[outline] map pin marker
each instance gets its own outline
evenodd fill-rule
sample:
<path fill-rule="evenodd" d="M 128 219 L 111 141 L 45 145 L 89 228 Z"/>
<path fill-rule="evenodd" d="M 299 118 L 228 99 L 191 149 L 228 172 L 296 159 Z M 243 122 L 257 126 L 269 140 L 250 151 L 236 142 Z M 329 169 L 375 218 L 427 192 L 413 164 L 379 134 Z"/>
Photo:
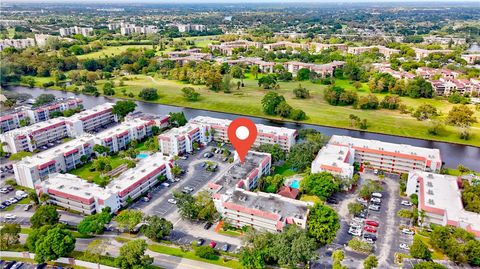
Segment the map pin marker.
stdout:
<path fill-rule="evenodd" d="M 231 122 L 228 128 L 228 136 L 231 143 L 237 152 L 240 159 L 242 163 L 243 163 L 246 156 L 251 147 L 255 141 L 257 136 L 257 129 L 255 124 L 250 120 L 246 118 L 237 118 Z"/>

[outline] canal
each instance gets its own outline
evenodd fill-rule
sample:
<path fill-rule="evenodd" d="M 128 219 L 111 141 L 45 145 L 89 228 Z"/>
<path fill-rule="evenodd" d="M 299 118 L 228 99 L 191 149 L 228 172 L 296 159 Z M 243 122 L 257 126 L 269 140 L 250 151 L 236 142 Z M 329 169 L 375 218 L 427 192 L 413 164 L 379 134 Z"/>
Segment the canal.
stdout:
<path fill-rule="evenodd" d="M 285 122 L 248 116 L 244 116 L 257 123 L 275 126 L 281 126 L 289 128 L 300 129 L 309 128 L 317 130 L 326 135 L 344 135 L 366 139 L 371 139 L 402 144 L 408 144 L 421 147 L 434 148 L 438 148 L 441 153 L 442 159 L 446 167 L 455 168 L 458 164 L 462 164 L 466 167 L 480 171 L 480 148 L 478 147 L 441 142 L 420 139 L 410 138 L 344 129 L 309 124 Z M 136 101 L 137 105 L 137 110 L 148 113 L 159 114 L 167 114 L 170 112 L 184 112 L 187 119 L 199 116 L 207 116 L 231 119 L 238 117 L 238 115 L 228 113 L 218 112 L 159 104 Z M 30 88 L 18 86 L 14 87 L 9 87 L 8 90 L 20 93 L 27 93 L 35 97 L 41 94 L 47 93 L 64 98 L 74 96 L 83 99 L 85 108 L 89 108 L 107 102 L 114 102 L 118 99 L 101 96 L 97 97 L 81 94 L 76 95 L 71 92 L 66 92 L 36 88 Z"/>

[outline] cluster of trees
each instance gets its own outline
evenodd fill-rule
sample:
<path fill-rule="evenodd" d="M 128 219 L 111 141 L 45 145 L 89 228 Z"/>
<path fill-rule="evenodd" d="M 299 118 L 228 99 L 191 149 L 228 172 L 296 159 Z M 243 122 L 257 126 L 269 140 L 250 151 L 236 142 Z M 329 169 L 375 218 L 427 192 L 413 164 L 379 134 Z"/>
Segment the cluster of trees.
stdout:
<path fill-rule="evenodd" d="M 462 198 L 463 203 L 466 210 L 478 213 L 480 213 L 480 184 L 471 184 L 467 181 L 464 181 L 463 185 Z"/>
<path fill-rule="evenodd" d="M 377 192 L 382 192 L 383 190 L 383 188 L 380 182 L 371 180 L 367 180 L 360 190 L 359 191 L 359 196 L 363 198 L 369 199 L 370 198 L 372 193 Z"/>
<path fill-rule="evenodd" d="M 182 91 L 184 98 L 188 101 L 198 101 L 199 97 L 200 97 L 200 93 L 196 92 L 194 88 L 190 87 L 185 87 L 180 90 Z"/>
<path fill-rule="evenodd" d="M 146 101 L 153 101 L 158 99 L 159 97 L 158 90 L 154 88 L 143 88 L 140 92 L 138 96 L 141 98 Z"/>
<path fill-rule="evenodd" d="M 127 115 L 135 110 L 136 106 L 137 106 L 135 102 L 128 100 L 121 100 L 116 102 L 112 109 L 112 113 L 117 115 L 118 117 L 123 118 Z"/>
<path fill-rule="evenodd" d="M 294 225 L 288 225 L 282 233 L 277 233 L 261 232 L 253 230 L 249 230 L 242 238 L 244 246 L 241 250 L 239 259 L 244 268 L 251 269 L 258 269 L 265 268 L 269 265 L 277 264 L 283 267 L 296 267 L 300 264 L 306 265 L 312 259 L 317 256 L 315 252 L 317 245 L 314 239 L 310 237 L 306 231 Z"/>
<path fill-rule="evenodd" d="M 5 223 L 0 229 L 0 250 L 7 250 L 16 245 L 20 243 L 19 238 L 20 238 L 19 234 L 21 230 L 21 228 L 19 224 L 15 223 Z"/>
<path fill-rule="evenodd" d="M 304 111 L 300 109 L 295 109 L 290 106 L 286 101 L 284 97 L 275 92 L 271 91 L 266 93 L 262 99 L 261 102 L 264 113 L 268 115 L 277 115 L 283 118 L 289 118 L 293 120 L 297 120 L 300 121 L 306 119 L 306 115 Z"/>
<path fill-rule="evenodd" d="M 112 217 L 111 213 L 110 212 L 110 208 L 107 207 L 102 210 L 103 211 L 93 215 L 87 216 L 83 219 L 82 220 L 77 227 L 78 232 L 85 235 L 98 234 L 99 234 L 103 233 L 106 224 L 107 224 L 111 221 Z"/>
<path fill-rule="evenodd" d="M 301 182 L 301 190 L 305 193 L 310 195 L 314 195 L 319 197 L 323 200 L 325 200 L 340 190 L 340 180 L 331 174 L 327 172 L 322 172 L 320 173 L 315 173 L 307 175 Z"/>
<path fill-rule="evenodd" d="M 275 163 L 282 160 L 285 160 L 286 156 L 286 154 L 284 150 L 283 151 L 279 144 L 262 144 L 256 149 L 261 152 L 265 152 L 271 154 L 273 164 L 274 163 Z"/>
<path fill-rule="evenodd" d="M 317 131 L 312 129 L 301 129 L 298 136 L 301 141 L 293 146 L 290 151 L 288 155 L 287 162 L 290 167 L 294 170 L 299 171 L 304 171 L 308 167 L 310 167 L 312 161 L 313 161 L 321 147 L 327 142 L 328 138 Z"/>
<path fill-rule="evenodd" d="M 285 177 L 279 174 L 275 174 L 275 175 L 261 178 L 258 183 L 258 188 L 262 191 L 269 193 L 276 193 L 281 186 L 283 185 L 285 178 Z"/>
<path fill-rule="evenodd" d="M 194 196 L 180 192 L 174 192 L 174 198 L 176 199 L 180 214 L 183 218 L 191 220 L 212 221 L 218 218 L 218 213 L 215 208 L 213 201 L 208 192 L 202 191 Z"/>
<path fill-rule="evenodd" d="M 358 128 L 364 130 L 365 130 L 368 128 L 367 119 L 363 119 L 363 120 L 359 117 L 353 114 L 350 114 L 349 117 L 350 123 L 350 127 Z"/>

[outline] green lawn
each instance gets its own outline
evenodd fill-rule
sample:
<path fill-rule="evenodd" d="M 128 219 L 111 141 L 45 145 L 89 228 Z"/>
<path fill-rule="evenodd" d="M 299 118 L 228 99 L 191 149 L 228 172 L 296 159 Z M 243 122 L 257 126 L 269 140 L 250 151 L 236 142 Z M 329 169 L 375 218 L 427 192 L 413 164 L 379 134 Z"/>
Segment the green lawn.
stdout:
<path fill-rule="evenodd" d="M 201 258 L 197 256 L 191 251 L 183 252 L 181 249 L 157 244 L 152 244 L 147 247 L 152 251 L 165 254 L 183 258 L 200 261 L 217 265 L 232 268 L 242 268 L 241 264 L 238 261 L 229 259 L 225 261 L 221 258 L 214 260 L 210 260 Z"/>
<path fill-rule="evenodd" d="M 291 170 L 289 165 L 285 164 L 281 166 L 275 166 L 274 169 L 274 174 L 279 174 L 284 176 L 287 177 L 297 174 L 295 171 Z"/>
<path fill-rule="evenodd" d="M 453 126 L 447 126 L 445 132 L 438 136 L 427 134 L 427 122 L 419 121 L 407 114 L 402 114 L 398 111 L 386 110 L 365 110 L 355 109 L 350 106 L 343 107 L 339 106 L 331 106 L 323 100 L 323 93 L 327 86 L 313 83 L 309 81 L 292 81 L 290 82 L 280 82 L 280 88 L 277 92 L 283 95 L 291 106 L 305 111 L 308 118 L 302 122 L 342 128 L 350 128 L 349 114 L 354 114 L 361 118 L 368 120 L 368 131 L 402 136 L 480 146 L 480 121 L 471 126 L 471 140 L 463 140 L 459 138 L 457 131 Z M 201 85 L 194 85 L 143 75 L 132 75 L 125 77 L 130 80 L 124 81 L 124 86 L 115 88 L 116 93 L 114 97 L 130 99 L 127 94 L 132 93 L 138 100 L 138 94 L 143 88 L 154 87 L 158 89 L 160 97 L 155 103 L 165 104 L 247 115 L 269 118 L 280 119 L 279 117 L 266 116 L 262 111 L 261 100 L 263 96 L 267 91 L 258 87 L 257 81 L 248 76 L 244 81 L 245 87 L 237 90 L 235 86 L 231 93 L 214 92 Z M 407 97 L 401 97 L 402 102 L 408 106 L 415 108 L 424 103 L 429 103 L 435 106 L 442 114 L 439 118 L 443 118 L 454 105 L 444 100 L 430 99 L 414 99 Z M 199 100 L 195 102 L 187 101 L 183 96 L 181 90 L 185 86 L 194 87 L 201 95 Z M 310 99 L 296 99 L 292 91 L 300 84 L 308 89 L 311 95 Z M 347 80 L 337 79 L 336 84 L 349 89 L 355 89 Z M 359 95 L 367 95 L 369 92 L 364 84 L 358 92 Z M 101 91 L 105 81 L 97 81 L 97 88 Z M 380 100 L 387 94 L 376 94 Z M 475 116 L 480 119 L 480 111 L 475 111 Z M 116 78 L 115 83 L 119 85 L 120 80 Z M 121 91 L 125 89 L 125 95 Z M 72 90 L 73 86 L 67 89 Z"/>
<path fill-rule="evenodd" d="M 106 57 L 110 57 L 121 54 L 129 49 L 135 49 L 152 48 L 152 46 L 150 45 L 124 45 L 122 46 L 106 46 L 101 49 L 101 50 L 94 52 L 88 53 L 83 55 L 79 55 L 76 57 L 80 60 L 89 58 L 92 59 L 96 59 Z"/>
<path fill-rule="evenodd" d="M 432 259 L 435 260 L 443 260 L 445 259 L 445 255 L 437 249 L 433 248 L 429 241 L 429 238 L 418 234 L 414 235 L 414 236 L 420 239 L 424 244 L 428 246 L 428 247 L 432 252 Z"/>
<path fill-rule="evenodd" d="M 308 195 L 305 194 L 301 195 L 300 199 L 301 201 L 317 203 L 323 203 L 323 202 L 318 196 L 312 195 Z"/>
<path fill-rule="evenodd" d="M 97 171 L 89 171 L 92 166 L 92 162 L 89 162 L 81 167 L 70 171 L 68 172 L 75 175 L 90 182 L 94 182 L 98 184 L 99 181 L 101 181 L 100 177 L 101 173 Z M 122 164 L 126 163 L 126 160 L 117 155 L 113 156 L 111 156 L 111 162 L 112 170 L 116 168 Z"/>

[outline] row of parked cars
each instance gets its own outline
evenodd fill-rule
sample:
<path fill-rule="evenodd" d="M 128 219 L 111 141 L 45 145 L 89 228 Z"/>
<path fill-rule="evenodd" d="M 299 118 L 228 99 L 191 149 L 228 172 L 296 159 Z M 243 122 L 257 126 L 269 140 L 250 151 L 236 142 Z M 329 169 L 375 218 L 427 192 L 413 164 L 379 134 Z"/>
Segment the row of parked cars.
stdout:
<path fill-rule="evenodd" d="M 377 233 L 380 223 L 374 220 L 367 219 L 368 214 L 368 210 L 379 211 L 382 201 L 383 194 L 377 192 L 370 195 L 372 196 L 370 200 L 364 199 L 360 197 L 356 201 L 363 205 L 363 208 L 360 213 L 359 213 L 352 218 L 348 232 L 350 234 L 356 236 L 363 237 L 363 240 L 368 243 L 373 244 L 377 239 Z"/>
<path fill-rule="evenodd" d="M 46 263 L 42 263 L 34 265 L 18 261 L 10 261 L 0 260 L 0 268 L 5 269 L 14 269 L 27 268 L 42 269 L 46 268 L 65 269 L 72 269 L 71 267 L 53 266 L 49 265 Z"/>
<path fill-rule="evenodd" d="M 221 251 L 226 252 L 230 249 L 230 245 L 227 243 L 220 248 Z M 196 241 L 196 246 L 202 246 L 205 242 L 205 240 L 201 238 Z M 215 248 L 217 244 L 214 240 L 210 241 L 209 245 L 211 248 Z"/>
<path fill-rule="evenodd" d="M 7 206 L 18 203 L 20 201 L 28 197 L 28 194 L 23 191 L 19 191 L 16 191 L 15 196 L 8 199 L 0 204 L 0 209 L 5 209 Z M 7 187 L 5 187 L 0 190 L 4 191 L 2 190 L 6 189 L 8 194 L 10 191 L 13 191 L 13 187 L 12 190 L 11 190 Z M 30 209 L 30 207 L 29 206 L 26 210 Z M 27 208 L 28 205 L 27 204 L 25 208 Z M 4 193 L 3 191 L 2 193 Z"/>

